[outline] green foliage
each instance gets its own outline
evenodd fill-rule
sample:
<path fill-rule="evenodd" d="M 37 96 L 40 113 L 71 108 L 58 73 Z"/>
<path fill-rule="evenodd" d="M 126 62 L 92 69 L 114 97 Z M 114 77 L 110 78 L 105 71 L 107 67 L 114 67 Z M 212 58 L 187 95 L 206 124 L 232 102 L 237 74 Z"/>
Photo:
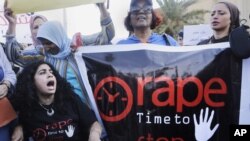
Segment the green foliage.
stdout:
<path fill-rule="evenodd" d="M 154 31 L 160 33 L 167 33 L 174 36 L 182 29 L 184 25 L 191 25 L 204 23 L 204 15 L 210 11 L 204 10 L 196 10 L 188 11 L 188 9 L 191 5 L 195 4 L 198 0 L 156 0 L 160 7 L 162 11 L 164 16 L 162 24 L 157 27 Z"/>

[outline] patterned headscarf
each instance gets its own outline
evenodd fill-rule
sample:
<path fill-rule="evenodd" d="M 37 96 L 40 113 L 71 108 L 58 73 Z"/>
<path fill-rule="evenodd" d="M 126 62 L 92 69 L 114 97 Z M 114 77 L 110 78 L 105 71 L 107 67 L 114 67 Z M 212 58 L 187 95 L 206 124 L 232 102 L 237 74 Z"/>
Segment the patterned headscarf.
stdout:
<path fill-rule="evenodd" d="M 34 21 L 39 18 L 43 20 L 44 22 L 48 21 L 47 18 L 41 15 L 32 15 L 30 18 L 30 26 L 31 36 L 33 43 L 33 44 L 36 48 L 36 46 L 41 44 L 40 43 L 36 38 L 36 35 L 32 32 L 34 24 Z"/>
<path fill-rule="evenodd" d="M 50 58 L 63 59 L 67 58 L 70 54 L 71 52 L 70 43 L 71 45 L 71 40 L 68 38 L 66 33 L 64 29 L 60 23 L 56 21 L 46 21 L 39 29 L 37 35 L 37 39 L 42 38 L 46 39 L 50 41 L 56 45 L 59 49 L 59 53 L 55 55 L 50 54 L 46 52 L 45 51 L 45 56 Z"/>

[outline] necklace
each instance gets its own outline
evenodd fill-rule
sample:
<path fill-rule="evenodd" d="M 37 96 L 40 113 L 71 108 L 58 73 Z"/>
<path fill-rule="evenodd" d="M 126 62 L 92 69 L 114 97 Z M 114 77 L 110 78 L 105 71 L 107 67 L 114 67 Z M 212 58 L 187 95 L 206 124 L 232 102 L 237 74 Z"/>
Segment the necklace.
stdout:
<path fill-rule="evenodd" d="M 48 116 L 52 116 L 54 113 L 54 111 L 52 107 L 50 109 L 46 108 L 41 104 L 39 103 L 40 106 L 45 110 L 46 110 Z"/>

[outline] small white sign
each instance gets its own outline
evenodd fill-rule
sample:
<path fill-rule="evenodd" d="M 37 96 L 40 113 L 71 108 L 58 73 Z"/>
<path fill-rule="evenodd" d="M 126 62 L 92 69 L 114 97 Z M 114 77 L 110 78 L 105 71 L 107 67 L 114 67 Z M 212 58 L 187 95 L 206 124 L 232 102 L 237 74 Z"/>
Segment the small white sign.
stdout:
<path fill-rule="evenodd" d="M 183 43 L 185 45 L 197 45 L 200 41 L 210 38 L 212 36 L 213 32 L 210 26 L 211 25 L 206 24 L 203 24 L 199 25 L 185 25 L 184 28 L 184 34 L 183 38 L 184 36 Z"/>

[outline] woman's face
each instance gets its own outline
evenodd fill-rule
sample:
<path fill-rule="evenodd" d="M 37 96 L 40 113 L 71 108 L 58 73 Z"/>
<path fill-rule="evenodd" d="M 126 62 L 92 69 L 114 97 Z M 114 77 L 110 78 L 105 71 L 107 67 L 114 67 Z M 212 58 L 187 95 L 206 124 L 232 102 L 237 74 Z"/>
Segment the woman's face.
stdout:
<path fill-rule="evenodd" d="M 45 52 L 50 54 L 54 55 L 58 54 L 60 50 L 55 44 L 48 40 L 47 39 L 39 38 L 39 40 L 43 46 Z"/>
<path fill-rule="evenodd" d="M 35 19 L 33 25 L 32 29 L 31 30 L 33 31 L 31 31 L 34 36 L 36 37 L 37 35 L 38 30 L 40 26 L 44 23 L 44 20 L 43 19 L 38 17 L 38 18 Z"/>
<path fill-rule="evenodd" d="M 210 22 L 212 29 L 216 31 L 227 31 L 225 30 L 229 31 L 231 21 L 230 18 L 230 12 L 226 5 L 222 3 L 217 3 L 219 4 L 214 5 L 213 9 L 211 13 Z"/>
<path fill-rule="evenodd" d="M 138 4 L 138 5 L 137 9 L 136 9 L 132 11 L 131 12 L 131 17 L 130 15 L 131 20 L 131 24 L 135 30 L 138 29 L 143 28 L 147 27 L 145 28 L 150 28 L 152 21 L 152 9 L 148 7 L 144 7 L 145 1 L 140 1 Z"/>
<path fill-rule="evenodd" d="M 52 95 L 56 92 L 57 82 L 57 81 L 53 73 L 53 72 L 50 67 L 46 64 L 43 64 L 39 66 L 35 74 L 34 79 L 35 85 L 37 89 L 38 94 L 42 96 L 48 96 Z"/>

